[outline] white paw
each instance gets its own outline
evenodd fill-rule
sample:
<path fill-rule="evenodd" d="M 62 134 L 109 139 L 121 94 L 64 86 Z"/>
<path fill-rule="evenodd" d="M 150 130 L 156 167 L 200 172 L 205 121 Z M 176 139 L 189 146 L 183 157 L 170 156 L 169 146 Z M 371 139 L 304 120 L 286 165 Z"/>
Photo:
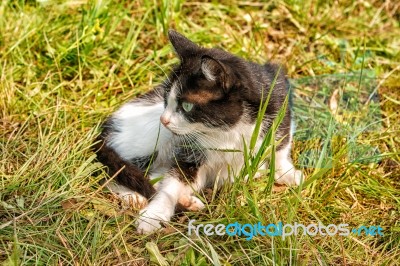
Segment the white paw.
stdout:
<path fill-rule="evenodd" d="M 178 202 L 188 210 L 191 211 L 197 211 L 201 210 L 205 208 L 205 206 L 200 199 L 194 196 L 190 196 L 184 195 L 179 198 Z"/>
<path fill-rule="evenodd" d="M 140 215 L 137 221 L 136 220 L 137 228 L 137 232 L 141 234 L 149 234 L 161 228 L 161 221 L 166 221 L 167 219 L 161 214 L 153 213 L 147 208 L 146 208 L 141 211 L 140 210 Z"/>
<path fill-rule="evenodd" d="M 275 175 L 275 179 L 276 183 L 280 184 L 284 184 L 290 186 L 298 186 L 304 180 L 304 176 L 302 172 L 299 170 L 295 170 L 294 168 L 284 172 L 281 170 L 276 171 Z"/>
<path fill-rule="evenodd" d="M 120 185 L 116 183 L 111 183 L 107 185 L 107 186 L 114 195 L 122 200 L 126 203 L 136 208 L 141 208 L 145 207 L 148 203 L 147 199 L 145 197 L 138 193 L 124 186 Z"/>
<path fill-rule="evenodd" d="M 140 194 L 135 192 L 136 193 L 122 195 L 118 195 L 122 200 L 132 206 L 138 208 L 142 208 L 148 204 L 148 202 L 146 198 Z"/>

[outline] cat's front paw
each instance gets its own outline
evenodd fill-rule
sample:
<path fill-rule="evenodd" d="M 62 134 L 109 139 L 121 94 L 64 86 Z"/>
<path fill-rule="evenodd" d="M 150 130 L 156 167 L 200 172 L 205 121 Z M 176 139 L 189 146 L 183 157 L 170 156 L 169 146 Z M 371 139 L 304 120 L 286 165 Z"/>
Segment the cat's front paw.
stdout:
<path fill-rule="evenodd" d="M 150 210 L 146 208 L 141 211 L 140 211 L 138 220 L 136 221 L 137 227 L 137 232 L 140 234 L 149 234 L 161 228 L 161 222 L 168 220 L 161 214 L 155 213 Z"/>
<path fill-rule="evenodd" d="M 148 203 L 147 199 L 140 194 L 138 193 L 131 193 L 133 194 L 118 195 L 124 202 L 135 208 L 142 208 L 148 204 Z"/>
<path fill-rule="evenodd" d="M 200 199 L 194 196 L 188 195 L 190 196 L 185 195 L 180 197 L 178 202 L 189 211 L 197 211 L 201 210 L 205 208 L 205 206 L 201 201 Z"/>
<path fill-rule="evenodd" d="M 278 170 L 275 174 L 275 182 L 279 184 L 284 184 L 288 186 L 296 186 L 300 185 L 301 182 L 303 182 L 304 178 L 303 172 L 299 170 L 295 170 L 294 168 L 285 172 Z"/>

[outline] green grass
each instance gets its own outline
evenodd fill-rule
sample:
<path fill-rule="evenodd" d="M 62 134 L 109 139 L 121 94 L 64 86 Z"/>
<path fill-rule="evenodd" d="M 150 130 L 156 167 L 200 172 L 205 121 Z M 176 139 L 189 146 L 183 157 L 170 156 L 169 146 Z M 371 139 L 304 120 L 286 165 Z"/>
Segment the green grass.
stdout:
<path fill-rule="evenodd" d="M 0 260 L 5 265 L 122 265 L 205 265 L 209 264 L 238 265 L 398 265 L 400 261 L 400 93 L 400 42 L 400 5 L 394 1 L 341 1 L 328 4 L 322 1 L 273 1 L 259 2 L 227 1 L 207 3 L 178 1 L 4 1 L 0 3 L 0 203 Z M 295 89 L 297 132 L 294 142 L 293 155 L 296 164 L 303 167 L 308 180 L 301 188 L 289 189 L 272 188 L 269 177 L 245 182 L 239 178 L 237 183 L 206 195 L 211 201 L 202 213 L 190 213 L 175 220 L 166 231 L 150 236 L 137 236 L 134 225 L 138 211 L 122 204 L 99 185 L 98 181 L 104 176 L 90 149 L 102 120 L 127 100 L 149 90 L 163 80 L 176 59 L 166 37 L 168 28 L 174 28 L 206 47 L 218 46 L 242 57 L 259 62 L 274 61 L 284 63 Z M 286 239 L 259 236 L 247 242 L 243 237 L 214 236 L 197 238 L 187 236 L 188 218 L 204 223 L 277 223 L 347 223 L 352 227 L 378 225 L 383 227 L 385 236 L 292 236 Z M 338 114 L 332 114 L 328 105 L 336 88 L 338 92 Z M 375 89 L 380 99 L 364 107 L 364 102 Z"/>

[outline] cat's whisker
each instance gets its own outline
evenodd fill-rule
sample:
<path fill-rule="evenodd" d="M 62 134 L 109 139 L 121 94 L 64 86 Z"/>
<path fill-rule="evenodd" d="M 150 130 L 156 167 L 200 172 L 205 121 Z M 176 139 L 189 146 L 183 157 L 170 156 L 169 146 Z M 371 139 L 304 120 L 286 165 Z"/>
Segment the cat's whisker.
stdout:
<path fill-rule="evenodd" d="M 202 145 L 204 153 L 207 158 L 209 157 L 208 153 L 212 151 L 214 151 L 214 154 L 221 159 L 223 159 L 222 158 L 221 154 L 217 151 L 215 150 L 219 148 L 219 144 L 217 139 L 211 136 L 205 134 L 201 132 L 192 132 L 193 137 Z"/>
<path fill-rule="evenodd" d="M 195 135 L 199 140 L 205 148 L 210 149 L 214 149 L 219 148 L 220 143 L 220 139 L 217 139 L 217 138 L 207 134 L 205 134 L 201 132 L 194 132 L 193 135 Z"/>
<path fill-rule="evenodd" d="M 168 81 L 169 82 L 171 82 L 169 75 L 165 72 L 163 67 L 158 64 L 157 62 L 153 61 L 152 62 L 161 70 Z"/>
<path fill-rule="evenodd" d="M 207 154 L 204 151 L 203 147 L 200 145 L 199 144 L 196 138 L 192 138 L 194 137 L 190 134 L 186 134 L 188 135 L 183 135 L 182 137 L 188 144 L 188 146 L 192 151 L 194 155 L 196 150 L 197 151 L 201 153 L 207 158 Z"/>
<path fill-rule="evenodd" d="M 184 135 L 184 137 L 189 143 L 190 148 L 194 150 L 192 151 L 196 151 L 200 152 L 208 161 L 208 155 L 204 148 L 199 142 L 198 138 L 196 138 L 191 132 L 190 134 Z"/>
<path fill-rule="evenodd" d="M 204 145 L 201 144 L 199 140 L 196 136 L 191 134 L 191 135 L 188 136 L 194 144 L 196 149 L 197 147 L 205 157 L 208 161 L 209 157 L 209 156 L 207 152 L 207 149 L 204 148 Z"/>
<path fill-rule="evenodd" d="M 182 135 L 181 138 L 185 144 L 187 146 L 184 148 L 188 149 L 192 152 L 193 158 L 196 158 L 197 157 L 195 152 L 195 148 L 194 150 L 193 148 L 195 142 L 194 141 L 192 142 L 190 138 L 187 138 L 187 135 Z M 200 150 L 201 152 L 201 149 Z"/>

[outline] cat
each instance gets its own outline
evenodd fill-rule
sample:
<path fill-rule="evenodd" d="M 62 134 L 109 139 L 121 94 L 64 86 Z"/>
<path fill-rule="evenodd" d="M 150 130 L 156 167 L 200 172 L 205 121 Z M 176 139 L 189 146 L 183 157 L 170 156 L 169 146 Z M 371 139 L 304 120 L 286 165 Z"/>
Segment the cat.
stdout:
<path fill-rule="evenodd" d="M 244 165 L 243 153 L 244 141 L 249 141 L 254 131 L 258 112 L 268 93 L 272 90 L 266 111 L 262 121 L 262 127 L 257 142 L 258 148 L 266 133 L 283 104 L 288 93 L 289 83 L 279 66 L 269 63 L 262 65 L 246 61 L 223 50 L 203 48 L 194 43 L 176 31 L 170 30 L 168 34 L 169 39 L 181 63 L 174 68 L 171 74 L 162 84 L 151 91 L 128 102 L 109 117 L 104 124 L 96 146 L 98 160 L 106 165 L 110 176 L 115 176 L 116 183 L 109 183 L 108 187 L 123 199 L 145 204 L 148 198 L 149 204 L 141 210 L 137 222 L 137 232 L 142 233 L 150 233 L 160 228 L 162 222 L 168 222 L 174 214 L 177 205 L 192 211 L 201 210 L 206 205 L 194 194 L 218 179 L 220 185 L 225 181 L 232 181 Z M 283 139 L 276 147 L 275 166 L 275 182 L 288 185 L 299 185 L 302 180 L 302 172 L 294 168 L 290 154 L 293 127 L 290 108 L 286 108 L 283 119 L 276 132 L 276 139 Z M 152 186 L 150 180 L 163 176 L 161 180 Z M 274 88 L 270 87 L 276 77 Z"/>

